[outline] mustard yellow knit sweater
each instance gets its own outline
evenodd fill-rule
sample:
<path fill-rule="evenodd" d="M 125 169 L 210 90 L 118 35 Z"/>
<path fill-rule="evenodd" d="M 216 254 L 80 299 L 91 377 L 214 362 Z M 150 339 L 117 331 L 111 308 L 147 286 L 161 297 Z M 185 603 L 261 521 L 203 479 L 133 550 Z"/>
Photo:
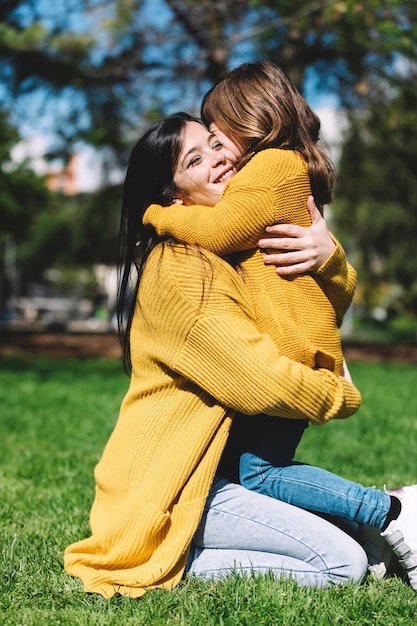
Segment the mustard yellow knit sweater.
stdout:
<path fill-rule="evenodd" d="M 222 256 L 242 250 L 236 257 L 240 265 L 242 276 L 254 305 L 258 328 L 272 337 L 283 355 L 312 367 L 324 367 L 341 374 L 343 360 L 339 328 L 352 299 L 356 282 L 356 272 L 346 261 L 343 249 L 338 243 L 333 254 L 317 272 L 290 277 L 278 277 L 273 266 L 264 266 L 262 253 L 256 247 L 266 225 L 274 223 L 292 223 L 306 227 L 312 225 L 307 206 L 307 197 L 311 192 L 307 164 L 297 153 L 288 150 L 268 149 L 256 154 L 242 170 L 234 176 L 225 188 L 221 201 L 212 207 L 198 205 L 190 206 L 174 205 L 166 208 L 151 204 L 145 215 L 144 223 L 151 223 L 160 235 L 172 234 L 175 239 L 192 244 L 196 243 Z"/>
<path fill-rule="evenodd" d="M 272 339 L 258 331 L 253 310 L 244 285 L 236 272 L 223 260 L 209 252 L 202 254 L 179 246 L 160 245 L 150 255 L 140 284 L 139 297 L 131 331 L 132 375 L 130 385 L 122 404 L 118 420 L 95 471 L 96 493 L 90 516 L 91 536 L 68 547 L 65 552 L 65 569 L 81 579 L 87 592 L 97 592 L 108 598 L 117 593 L 137 597 L 154 587 L 172 588 L 182 576 L 190 543 L 199 521 L 235 412 L 252 415 L 263 413 L 291 418 L 308 418 L 319 425 L 333 418 L 344 418 L 357 411 L 361 397 L 354 386 L 327 370 L 314 371 L 281 355 Z"/>

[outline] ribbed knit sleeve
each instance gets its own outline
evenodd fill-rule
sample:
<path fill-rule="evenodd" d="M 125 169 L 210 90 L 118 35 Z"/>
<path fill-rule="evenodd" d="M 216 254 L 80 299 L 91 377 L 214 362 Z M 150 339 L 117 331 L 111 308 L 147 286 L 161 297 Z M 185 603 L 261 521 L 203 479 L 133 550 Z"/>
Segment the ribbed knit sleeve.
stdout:
<path fill-rule="evenodd" d="M 238 251 L 257 247 L 257 242 L 267 225 L 279 222 L 295 223 L 304 226 L 309 226 L 311 222 L 306 203 L 310 188 L 306 165 L 299 155 L 291 151 L 275 149 L 269 149 L 256 154 L 246 166 L 235 175 L 225 188 L 221 200 L 213 207 L 198 205 L 189 206 L 177 205 L 166 207 L 151 205 L 147 210 L 143 220 L 145 224 L 152 224 L 160 235 L 170 234 L 178 240 L 191 244 L 198 244 L 222 256 Z"/>
<path fill-rule="evenodd" d="M 209 255 L 212 272 L 212 286 L 202 298 L 202 309 L 190 323 L 177 350 L 172 350 L 172 358 L 168 363 L 169 367 L 208 393 L 219 402 L 242 413 L 250 414 L 265 413 L 292 418 L 308 418 L 317 423 L 324 423 L 330 419 L 347 417 L 358 409 L 361 397 L 355 387 L 342 378 L 324 370 L 313 370 L 281 355 L 277 346 L 268 335 L 259 332 L 253 312 L 234 270 L 214 255 Z M 188 255 L 182 259 L 177 257 L 175 266 L 162 262 L 161 270 L 167 282 L 164 291 L 167 297 L 169 282 L 173 299 L 185 309 L 189 302 L 199 294 L 193 287 L 201 278 L 201 261 Z M 175 332 L 176 323 L 169 313 L 170 307 L 167 299 L 167 320 L 170 324 L 171 332 Z"/>
<path fill-rule="evenodd" d="M 322 424 L 333 418 L 345 418 L 357 411 L 360 403 L 360 393 L 342 378 L 323 370 L 314 370 L 280 355 L 272 341 L 265 335 L 255 334 L 252 322 L 243 322 L 231 324 L 222 317 L 212 317 L 197 324 L 191 332 L 177 365 L 182 374 L 191 378 L 220 402 L 229 406 L 244 414 L 254 414 L 262 413 L 290 418 L 309 418 L 313 423 Z M 204 362 L 204 372 L 195 368 L 195 362 L 198 357 Z"/>
<path fill-rule="evenodd" d="M 351 304 L 356 286 L 357 274 L 351 264 L 347 262 L 345 253 L 339 242 L 333 238 L 336 244 L 336 248 L 331 255 L 317 271 L 317 275 L 323 279 L 324 283 L 324 290 L 332 305 L 336 314 L 337 325 L 340 327 L 345 313 Z"/>

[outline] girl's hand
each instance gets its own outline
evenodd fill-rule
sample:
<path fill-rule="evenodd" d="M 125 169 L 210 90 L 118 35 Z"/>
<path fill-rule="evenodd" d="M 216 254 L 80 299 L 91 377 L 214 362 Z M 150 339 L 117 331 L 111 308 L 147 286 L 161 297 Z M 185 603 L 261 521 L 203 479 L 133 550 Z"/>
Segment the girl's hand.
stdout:
<path fill-rule="evenodd" d="M 320 268 L 332 253 L 336 245 L 331 237 L 325 221 L 315 204 L 313 196 L 309 196 L 307 204 L 312 220 L 312 225 L 307 228 L 291 224 L 278 224 L 266 227 L 264 238 L 259 240 L 258 244 L 261 249 L 269 250 L 264 257 L 265 264 L 276 265 L 278 274 L 283 275 L 298 274 L 306 272 L 313 272 Z M 274 249 L 278 252 L 270 252 Z"/>

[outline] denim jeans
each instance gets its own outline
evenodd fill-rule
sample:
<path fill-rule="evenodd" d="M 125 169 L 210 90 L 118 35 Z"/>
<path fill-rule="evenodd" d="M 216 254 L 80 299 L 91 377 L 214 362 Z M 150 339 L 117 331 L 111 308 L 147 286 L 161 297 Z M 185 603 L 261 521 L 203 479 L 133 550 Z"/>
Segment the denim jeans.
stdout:
<path fill-rule="evenodd" d="M 278 419 L 274 422 L 265 421 L 266 429 L 257 423 L 257 431 L 250 445 L 250 450 L 242 453 L 240 459 L 240 481 L 242 485 L 251 490 L 317 513 L 339 517 L 368 526 L 381 529 L 388 513 L 391 501 L 388 493 L 372 488 L 368 488 L 343 478 L 323 469 L 293 461 L 295 451 L 306 426 L 303 420 Z"/>
<path fill-rule="evenodd" d="M 309 512 L 291 505 L 247 490 L 222 478 L 217 478 L 214 482 L 207 501 L 203 516 L 192 543 L 186 570 L 190 574 L 218 579 L 232 572 L 245 573 L 266 573 L 271 571 L 277 576 L 291 577 L 304 586 L 322 587 L 352 581 L 359 582 L 367 572 L 367 558 L 365 552 L 356 540 L 332 523 Z"/>

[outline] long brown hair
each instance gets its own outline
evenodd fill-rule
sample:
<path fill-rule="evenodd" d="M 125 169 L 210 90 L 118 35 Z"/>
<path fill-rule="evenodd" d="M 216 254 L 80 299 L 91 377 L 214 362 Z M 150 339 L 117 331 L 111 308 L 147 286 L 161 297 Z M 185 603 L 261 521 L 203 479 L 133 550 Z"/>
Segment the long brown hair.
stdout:
<path fill-rule="evenodd" d="M 330 160 L 318 143 L 320 139 L 320 120 L 297 89 L 291 80 L 281 69 L 271 62 L 263 61 L 243 64 L 229 73 L 206 94 L 202 104 L 201 114 L 203 122 L 209 127 L 212 122 L 227 136 L 246 149 L 238 168 L 242 168 L 255 153 L 267 148 L 275 148 L 293 150 L 299 153 L 307 162 L 312 192 L 318 206 L 331 202 L 334 179 L 334 169 Z"/>

